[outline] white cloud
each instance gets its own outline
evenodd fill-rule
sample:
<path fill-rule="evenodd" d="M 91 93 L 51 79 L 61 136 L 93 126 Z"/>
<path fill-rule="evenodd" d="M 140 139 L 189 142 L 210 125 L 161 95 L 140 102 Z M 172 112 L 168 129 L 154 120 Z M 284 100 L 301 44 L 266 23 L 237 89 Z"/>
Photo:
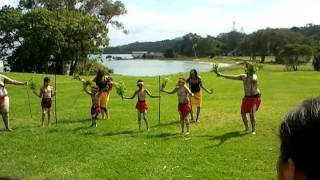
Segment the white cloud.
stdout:
<path fill-rule="evenodd" d="M 274 28 L 280 28 L 296 26 L 303 26 L 307 24 L 307 23 L 320 24 L 319 14 L 318 11 L 318 7 L 320 7 L 320 1 L 314 0 L 306 0 L 302 1 L 298 0 L 282 0 L 276 7 L 267 10 L 255 15 L 243 17 L 240 16 L 237 21 L 242 23 L 242 24 L 248 32 L 251 32 L 261 28 L 271 27 Z"/>
<path fill-rule="evenodd" d="M 237 28 L 243 27 L 246 33 L 250 33 L 259 29 L 270 27 L 275 28 L 298 26 L 303 26 L 309 23 L 320 24 L 320 20 L 318 11 L 318 7 L 320 7 L 320 1 L 316 0 L 278 0 L 273 7 L 258 11 L 249 15 L 241 13 L 240 9 L 238 15 L 233 15 L 226 13 L 222 13 L 223 9 L 214 9 L 209 7 L 201 8 L 194 8 L 181 12 L 177 12 L 173 14 L 163 13 L 153 9 L 147 10 L 143 9 L 138 6 L 133 4 L 127 5 L 128 15 L 121 17 L 119 20 L 124 23 L 129 31 L 129 35 L 125 35 L 119 31 L 110 28 L 110 33 L 111 45 L 126 44 L 137 41 L 151 41 L 175 38 L 186 34 L 190 32 L 196 33 L 204 36 L 207 35 L 212 35 L 214 36 L 222 32 L 227 32 L 231 30 L 232 22 L 236 20 Z M 254 1 L 252 0 L 209 0 L 213 2 L 236 2 L 241 3 Z"/>
<path fill-rule="evenodd" d="M 0 7 L 1 7 L 5 5 L 9 5 L 14 6 L 17 4 L 17 0 L 1 0 L 0 3 Z"/>
<path fill-rule="evenodd" d="M 128 13 L 129 14 L 118 19 L 124 23 L 125 27 L 129 30 L 129 34 L 125 35 L 122 33 L 110 27 L 110 33 L 111 45 L 126 44 L 135 41 L 150 41 L 166 39 L 179 37 L 190 32 L 196 32 L 202 35 L 213 34 L 217 32 L 226 31 L 223 26 L 226 22 L 224 18 L 216 16 L 216 11 L 211 8 L 194 8 L 183 12 L 172 14 L 165 14 L 160 12 L 154 11 L 144 10 L 135 5 L 127 5 Z M 229 21 L 230 27 L 232 22 Z"/>

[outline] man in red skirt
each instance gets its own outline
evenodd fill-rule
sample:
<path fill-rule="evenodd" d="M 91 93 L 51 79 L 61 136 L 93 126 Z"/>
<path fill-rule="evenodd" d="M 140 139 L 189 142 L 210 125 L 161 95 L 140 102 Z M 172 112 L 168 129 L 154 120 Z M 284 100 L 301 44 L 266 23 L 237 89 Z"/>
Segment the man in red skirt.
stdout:
<path fill-rule="evenodd" d="M 239 80 L 243 81 L 244 88 L 244 92 L 245 96 L 242 100 L 241 111 L 242 118 L 245 128 L 246 131 L 250 130 L 249 129 L 248 125 L 247 114 L 249 114 L 252 128 L 252 133 L 256 135 L 256 125 L 255 112 L 259 109 L 261 102 L 261 95 L 260 91 L 258 87 L 258 78 L 256 74 L 255 75 L 255 70 L 253 65 L 249 63 L 245 63 L 245 74 L 237 75 L 224 75 L 217 71 L 217 75 L 223 77 L 227 79 L 235 80 Z"/>

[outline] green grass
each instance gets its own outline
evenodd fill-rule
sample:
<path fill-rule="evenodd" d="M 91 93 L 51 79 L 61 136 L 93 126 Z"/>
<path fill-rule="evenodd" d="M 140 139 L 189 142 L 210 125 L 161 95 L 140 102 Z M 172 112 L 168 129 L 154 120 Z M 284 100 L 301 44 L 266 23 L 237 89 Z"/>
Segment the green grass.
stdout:
<path fill-rule="evenodd" d="M 257 115 L 257 135 L 246 134 L 242 132 L 242 122 L 240 116 L 240 101 L 243 95 L 243 88 L 241 82 L 219 79 L 212 73 L 201 73 L 205 86 L 215 89 L 214 95 L 205 94 L 201 116 L 201 124 L 191 124 L 191 136 L 179 135 L 180 127 L 178 123 L 177 102 L 177 96 L 163 95 L 161 107 L 161 125 L 158 125 L 158 101 L 154 99 L 147 99 L 150 105 L 149 120 L 152 128 L 150 132 L 138 132 L 135 106 L 136 100 L 122 101 L 116 94 L 114 89 L 111 95 L 110 107 L 111 119 L 107 122 L 99 120 L 97 129 L 90 128 L 90 98 L 81 89 L 81 83 L 65 76 L 58 76 L 57 94 L 58 127 L 46 128 L 40 128 L 40 99 L 31 94 L 32 113 L 33 119 L 29 113 L 27 93 L 25 87 L 7 86 L 10 96 L 12 134 L 0 130 L 0 176 L 13 177 L 28 179 L 189 179 L 272 179 L 276 179 L 276 163 L 279 149 L 278 130 L 279 123 L 285 114 L 300 103 L 304 99 L 319 96 L 320 88 L 319 83 L 320 77 L 318 72 L 272 72 L 265 69 L 259 72 L 260 87 L 262 91 L 262 105 Z M 128 90 L 126 95 L 131 95 L 136 87 L 135 83 L 138 78 L 134 77 L 114 76 L 115 81 L 124 81 Z M 144 77 L 146 87 L 156 94 L 158 81 L 156 77 Z M 28 80 L 33 75 L 11 73 L 7 76 L 20 80 Z M 173 88 L 178 75 L 168 76 L 172 80 L 167 84 L 167 89 Z M 39 85 L 44 75 L 36 75 L 35 79 Z M 240 68 L 225 73 L 241 73 Z M 2 122 L 0 128 L 4 128 Z"/>

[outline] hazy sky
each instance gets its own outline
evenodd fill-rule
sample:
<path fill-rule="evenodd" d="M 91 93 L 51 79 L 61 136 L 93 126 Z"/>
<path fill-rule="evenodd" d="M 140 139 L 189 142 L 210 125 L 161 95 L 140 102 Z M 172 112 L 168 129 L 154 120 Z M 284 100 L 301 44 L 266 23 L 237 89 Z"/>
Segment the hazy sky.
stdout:
<path fill-rule="evenodd" d="M 239 31 L 243 28 L 244 32 L 249 33 L 258 29 L 269 27 L 280 27 L 303 26 L 308 23 L 320 24 L 320 17 L 318 9 L 320 6 L 320 0 L 122 0 L 128 10 L 128 14 L 119 18 L 122 21 L 129 32 L 128 36 L 110 26 L 110 46 L 125 44 L 137 41 L 151 41 L 176 38 L 191 32 L 205 36 L 210 35 L 214 36 L 222 32 L 227 32 L 231 30 L 234 20 Z M 0 0 L 0 6 L 7 4 L 15 5 L 18 0 Z"/>

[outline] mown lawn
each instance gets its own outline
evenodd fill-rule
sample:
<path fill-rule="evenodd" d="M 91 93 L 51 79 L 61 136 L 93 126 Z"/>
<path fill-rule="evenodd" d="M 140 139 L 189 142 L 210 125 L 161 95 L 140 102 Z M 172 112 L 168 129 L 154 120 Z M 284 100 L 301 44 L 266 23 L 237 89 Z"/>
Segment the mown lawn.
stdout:
<path fill-rule="evenodd" d="M 263 70 L 258 73 L 263 100 L 261 108 L 257 114 L 257 135 L 253 135 L 244 133 L 240 116 L 240 101 L 243 95 L 242 82 L 219 79 L 212 73 L 202 73 L 203 82 L 207 87 L 214 88 L 214 95 L 205 94 L 201 116 L 201 123 L 191 125 L 191 135 L 185 136 L 180 134 L 177 109 L 177 97 L 163 94 L 161 106 L 161 124 L 158 126 L 158 99 L 147 99 L 150 105 L 149 120 L 152 128 L 150 132 L 138 132 L 135 106 L 136 100 L 131 100 L 122 101 L 113 90 L 109 106 L 112 119 L 108 121 L 99 120 L 97 128 L 89 128 L 90 122 L 90 97 L 83 92 L 81 84 L 70 77 L 58 76 L 57 83 L 57 102 L 58 126 L 49 129 L 40 127 L 40 100 L 30 93 L 31 101 L 32 118 L 30 117 L 26 87 L 8 86 L 11 106 L 11 126 L 15 130 L 11 133 L 0 131 L 0 177 L 8 177 L 28 179 L 244 179 L 276 179 L 276 165 L 279 148 L 278 131 L 278 126 L 285 113 L 301 103 L 302 99 L 319 96 L 320 92 L 320 75 L 316 72 L 274 72 Z M 125 82 L 128 90 L 126 95 L 131 95 L 136 87 L 135 83 L 138 77 L 132 77 L 114 76 L 115 81 Z M 158 93 L 158 77 L 144 77 L 146 87 L 154 93 Z M 19 74 L 11 73 L 7 76 L 20 80 L 29 80 L 33 74 Z M 173 75 L 167 88 L 172 88 L 180 75 Z M 44 75 L 36 75 L 35 80 L 40 84 Z M 226 73 L 241 73 L 237 69 Z M 0 126 L 3 130 L 3 122 Z"/>

